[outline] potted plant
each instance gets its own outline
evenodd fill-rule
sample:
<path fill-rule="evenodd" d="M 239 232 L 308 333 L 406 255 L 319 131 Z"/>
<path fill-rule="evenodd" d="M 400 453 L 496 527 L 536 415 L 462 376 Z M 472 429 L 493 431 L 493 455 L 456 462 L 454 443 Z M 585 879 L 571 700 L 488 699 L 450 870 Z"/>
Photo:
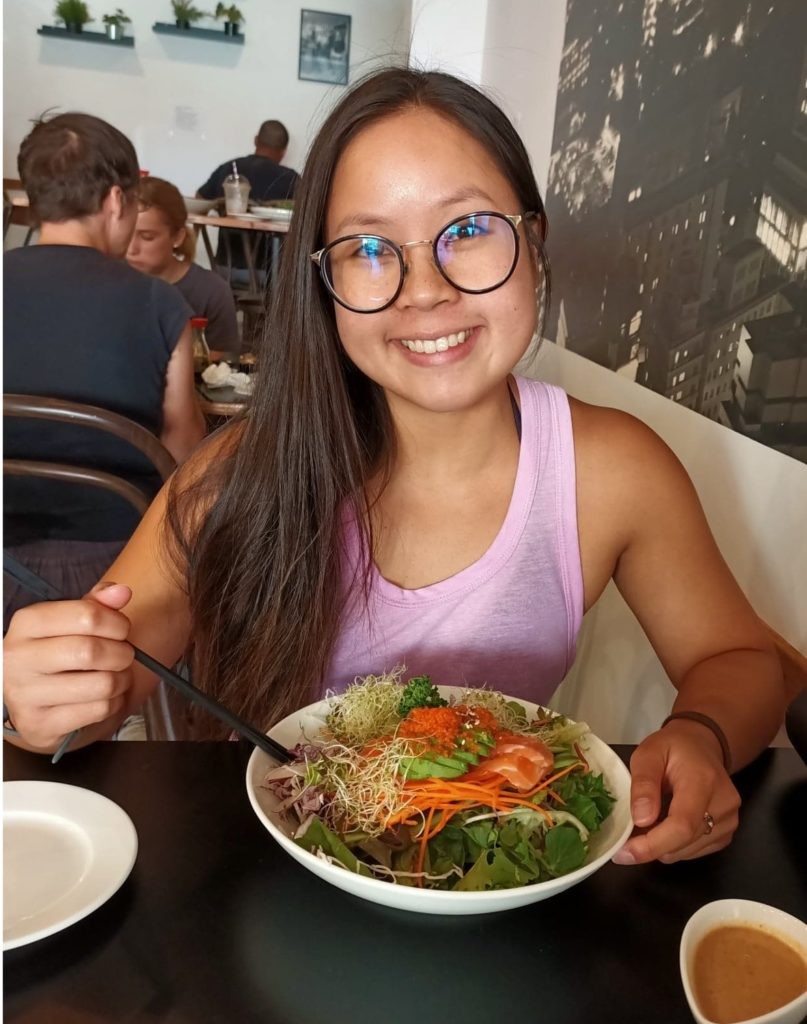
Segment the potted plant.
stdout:
<path fill-rule="evenodd" d="M 131 23 L 131 20 L 120 7 L 112 14 L 104 14 L 102 20 L 106 27 L 107 37 L 113 41 L 121 39 L 125 33 L 125 25 Z"/>
<path fill-rule="evenodd" d="M 67 30 L 73 32 L 81 32 L 84 25 L 92 20 L 86 3 L 82 0 L 58 0 L 55 10 L 55 15 L 58 20 L 63 22 Z"/>
<path fill-rule="evenodd" d="M 227 21 L 225 24 L 225 32 L 226 34 L 229 26 L 230 31 L 229 34 L 236 35 L 240 34 L 240 26 L 244 19 L 243 14 L 234 3 L 227 9 Z"/>
<path fill-rule="evenodd" d="M 217 20 L 224 19 L 224 32 L 228 35 L 238 35 L 240 31 L 240 25 L 244 19 L 242 13 L 235 4 L 227 5 L 219 1 L 212 16 Z"/>
<path fill-rule="evenodd" d="M 204 12 L 195 7 L 192 0 L 172 0 L 172 4 L 175 20 L 177 26 L 185 29 L 189 29 L 193 23 L 204 17 Z"/>

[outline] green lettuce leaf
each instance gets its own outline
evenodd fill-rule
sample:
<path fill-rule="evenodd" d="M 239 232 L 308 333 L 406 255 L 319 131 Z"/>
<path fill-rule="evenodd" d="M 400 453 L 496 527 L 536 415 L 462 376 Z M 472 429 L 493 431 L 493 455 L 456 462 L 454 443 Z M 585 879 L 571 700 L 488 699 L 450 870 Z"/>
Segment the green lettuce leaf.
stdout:
<path fill-rule="evenodd" d="M 295 843 L 310 852 L 315 853 L 319 848 L 338 861 L 350 871 L 371 877 L 375 877 L 368 867 L 351 852 L 347 845 L 316 816 L 312 816 L 302 826 L 294 838 Z"/>
<path fill-rule="evenodd" d="M 546 834 L 542 861 L 544 866 L 551 877 L 557 877 L 575 870 L 583 864 L 586 858 L 587 852 L 578 830 L 572 826 L 566 825 L 559 825 L 549 830 Z"/>

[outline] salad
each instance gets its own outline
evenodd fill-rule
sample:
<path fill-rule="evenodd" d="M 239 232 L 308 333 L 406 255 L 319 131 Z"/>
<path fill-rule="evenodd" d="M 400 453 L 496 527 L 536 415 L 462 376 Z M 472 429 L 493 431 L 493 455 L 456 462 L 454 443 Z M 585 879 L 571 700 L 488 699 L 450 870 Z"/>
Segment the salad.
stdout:
<path fill-rule="evenodd" d="M 610 813 L 614 802 L 602 776 L 591 772 L 580 743 L 589 728 L 542 708 L 533 719 L 519 702 L 489 689 L 465 689 L 449 704 L 426 675 L 402 683 L 403 669 L 391 673 L 359 679 L 340 696 L 331 699 L 324 729 L 293 747 L 294 761 L 270 770 L 263 783 L 275 796 L 295 842 L 315 855 L 354 872 L 402 885 L 457 891 L 478 891 L 518 887 L 553 879 L 582 867 L 588 855 L 588 840 Z"/>

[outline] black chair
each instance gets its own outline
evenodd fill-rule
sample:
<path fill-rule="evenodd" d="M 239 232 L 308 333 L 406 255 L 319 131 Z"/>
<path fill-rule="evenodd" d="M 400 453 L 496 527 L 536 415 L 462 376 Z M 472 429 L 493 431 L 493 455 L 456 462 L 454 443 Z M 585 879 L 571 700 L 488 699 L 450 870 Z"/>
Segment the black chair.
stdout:
<path fill-rule="evenodd" d="M 3 400 L 3 417 L 40 419 L 95 428 L 115 436 L 132 445 L 148 458 L 164 482 L 176 468 L 175 460 L 156 436 L 141 425 L 121 415 L 99 407 L 50 397 L 14 394 L 5 394 Z M 44 461 L 17 459 L 3 460 L 4 474 L 45 478 L 92 484 L 112 491 L 130 502 L 141 515 L 145 512 L 152 498 L 125 479 L 112 474 L 78 465 Z"/>
<path fill-rule="evenodd" d="M 98 429 L 127 442 L 146 456 L 164 482 L 176 468 L 175 460 L 158 438 L 141 425 L 117 413 L 91 405 L 43 396 L 7 394 L 3 397 L 3 418 L 22 418 L 46 420 Z M 3 474 L 40 478 L 92 485 L 113 492 L 130 503 L 141 517 L 152 501 L 151 496 L 121 476 L 81 465 L 28 459 L 3 458 Z M 147 738 L 152 739 L 172 739 L 178 737 L 178 730 L 174 723 L 174 706 L 160 686 L 144 705 Z"/>

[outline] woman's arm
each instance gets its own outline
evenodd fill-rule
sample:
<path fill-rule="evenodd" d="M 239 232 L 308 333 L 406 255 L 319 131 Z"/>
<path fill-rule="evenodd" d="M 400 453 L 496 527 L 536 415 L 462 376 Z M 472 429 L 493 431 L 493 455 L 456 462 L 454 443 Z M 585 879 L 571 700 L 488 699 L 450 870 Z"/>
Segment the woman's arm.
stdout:
<path fill-rule="evenodd" d="M 205 435 L 205 421 L 197 400 L 194 383 L 191 327 L 187 325 L 184 330 L 168 362 L 163 400 L 163 423 L 159 438 L 180 465 Z"/>
<path fill-rule="evenodd" d="M 609 562 L 617 586 L 644 629 L 678 693 L 673 711 L 693 711 L 711 717 L 725 733 L 733 769 L 739 768 L 758 754 L 774 736 L 784 716 L 785 696 L 780 663 L 772 642 L 728 569 L 713 539 L 692 483 L 671 450 L 650 430 L 626 413 L 573 404 L 578 467 L 578 503 L 584 564 L 593 562 L 595 575 Z M 708 727 L 693 720 L 677 719 L 652 735 L 637 748 L 632 761 L 634 823 L 645 828 L 658 822 L 664 792 L 673 794 L 667 816 L 643 836 L 632 838 L 625 851 L 637 860 L 697 855 L 728 843 L 735 828 L 738 799 L 724 768 L 720 741 Z M 707 837 L 703 819 L 706 811 L 716 819 L 716 827 Z M 594 534 L 599 554 L 587 560 L 585 551 Z"/>
<path fill-rule="evenodd" d="M 127 716 L 139 708 L 156 685 L 156 677 L 134 661 L 129 640 L 165 664 L 173 665 L 185 649 L 191 626 L 186 595 L 168 566 L 161 539 L 167 484 L 149 508 L 139 527 L 102 582 L 83 600 L 35 604 L 21 610 L 13 617 L 4 643 L 4 699 L 19 737 L 8 737 L 8 742 L 35 751 L 53 751 L 63 736 L 77 728 L 82 730 L 71 749 L 111 736 Z"/>

